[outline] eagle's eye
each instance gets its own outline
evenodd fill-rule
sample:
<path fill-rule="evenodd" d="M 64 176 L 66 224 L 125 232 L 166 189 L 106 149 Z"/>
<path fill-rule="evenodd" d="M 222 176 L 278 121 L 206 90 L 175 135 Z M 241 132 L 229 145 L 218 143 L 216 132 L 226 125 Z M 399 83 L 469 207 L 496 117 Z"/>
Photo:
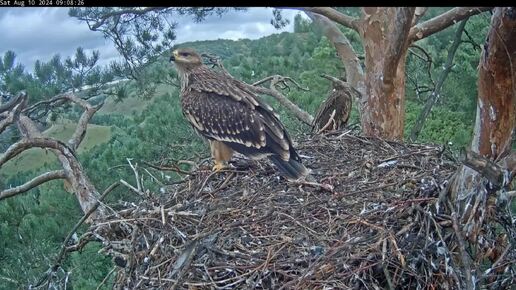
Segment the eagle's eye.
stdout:
<path fill-rule="evenodd" d="M 181 52 L 180 55 L 184 57 L 188 57 L 190 54 L 187 52 Z"/>

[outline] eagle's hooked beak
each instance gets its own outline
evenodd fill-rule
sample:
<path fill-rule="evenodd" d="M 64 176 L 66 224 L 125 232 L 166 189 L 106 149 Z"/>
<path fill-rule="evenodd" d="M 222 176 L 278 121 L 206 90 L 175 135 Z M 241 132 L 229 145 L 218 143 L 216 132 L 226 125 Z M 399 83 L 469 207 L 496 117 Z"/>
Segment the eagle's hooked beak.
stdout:
<path fill-rule="evenodd" d="M 172 54 L 172 55 L 169 60 L 170 62 L 174 62 L 176 60 L 177 54 L 178 56 L 177 50 L 174 50 Z"/>

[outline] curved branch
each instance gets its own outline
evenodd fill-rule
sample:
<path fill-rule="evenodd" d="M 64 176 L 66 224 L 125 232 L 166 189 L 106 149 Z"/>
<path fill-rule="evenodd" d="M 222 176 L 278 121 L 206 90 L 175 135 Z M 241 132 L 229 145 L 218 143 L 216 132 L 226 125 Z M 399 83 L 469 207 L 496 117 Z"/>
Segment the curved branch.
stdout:
<path fill-rule="evenodd" d="M 469 17 L 491 9 L 493 7 L 456 7 L 444 13 L 426 21 L 415 26 L 410 29 L 409 38 L 410 42 L 416 41 L 422 39 L 442 30 L 464 19 Z"/>
<path fill-rule="evenodd" d="M 306 124 L 311 125 L 313 121 L 313 117 L 308 113 L 300 108 L 277 90 L 275 86 L 284 81 L 291 78 L 286 78 L 278 75 L 275 75 L 254 83 L 257 84 L 261 84 L 265 82 L 270 81 L 270 88 L 260 87 L 262 86 L 248 85 L 246 84 L 250 89 L 257 93 L 269 95 L 275 98 L 280 104 L 288 109 L 300 120 Z"/>
<path fill-rule="evenodd" d="M 27 100 L 27 93 L 23 92 L 17 96 L 9 102 L 0 106 L 0 117 L 3 117 L 0 121 L 0 134 L 10 125 L 15 122 L 23 108 L 26 106 Z"/>
<path fill-rule="evenodd" d="M 329 19 L 358 32 L 360 24 L 360 19 L 355 18 L 340 12 L 335 9 L 328 7 L 302 7 L 301 10 L 314 13 L 327 17 Z"/>
<path fill-rule="evenodd" d="M 103 106 L 103 102 L 96 106 L 92 105 L 86 101 L 74 95 L 66 95 L 65 98 L 77 104 L 82 107 L 84 111 L 79 120 L 76 128 L 72 136 L 68 141 L 68 143 L 73 150 L 75 151 L 78 147 L 82 141 L 85 135 L 88 123 L 95 113 Z"/>
<path fill-rule="evenodd" d="M 0 200 L 8 198 L 16 195 L 22 193 L 26 192 L 46 182 L 57 179 L 65 179 L 66 175 L 64 170 L 55 170 L 57 171 L 52 171 L 44 173 L 21 185 L 16 187 L 7 189 L 0 192 Z"/>
<path fill-rule="evenodd" d="M 20 106 L 23 108 L 27 99 L 27 94 L 24 92 L 22 92 L 8 102 L 4 104 L 0 105 L 0 113 L 7 112 L 5 111 L 11 110 L 20 104 L 25 103 L 24 105 Z"/>
<path fill-rule="evenodd" d="M 360 62 L 348 39 L 346 37 L 332 21 L 326 17 L 315 13 L 305 12 L 316 24 L 322 28 L 326 36 L 334 45 L 346 70 L 347 79 L 353 87 L 357 89 L 362 95 L 365 95 L 365 89 L 364 72 Z"/>
<path fill-rule="evenodd" d="M 28 138 L 27 135 L 21 140 L 10 146 L 0 158 L 0 167 L 8 161 L 27 149 L 36 147 L 53 149 L 52 150 L 58 158 L 66 175 L 66 180 L 70 183 L 69 190 L 75 194 L 83 211 L 84 212 L 88 212 L 96 201 L 99 194 L 84 172 L 84 171 L 73 150 L 64 143 L 58 140 L 44 137 L 40 137 L 36 135 L 37 137 Z M 18 123 L 28 123 L 28 124 L 21 125 L 28 128 L 33 127 L 32 121 L 23 115 L 27 119 L 20 119 Z M 104 209 L 100 208 L 97 213 L 101 215 L 104 214 Z"/>

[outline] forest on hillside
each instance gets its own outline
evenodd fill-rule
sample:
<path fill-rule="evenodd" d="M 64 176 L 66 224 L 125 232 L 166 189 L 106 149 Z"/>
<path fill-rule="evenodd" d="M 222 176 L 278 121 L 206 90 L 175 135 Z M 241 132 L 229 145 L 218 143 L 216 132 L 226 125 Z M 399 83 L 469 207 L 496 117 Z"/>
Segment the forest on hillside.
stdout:
<path fill-rule="evenodd" d="M 294 139 L 305 140 L 312 127 L 302 117 L 275 97 L 275 91 L 312 118 L 330 90 L 331 84 L 322 74 L 344 78 L 363 95 L 354 101 L 348 128 L 366 136 L 417 146 L 441 146 L 458 165 L 466 147 L 485 157 L 498 167 L 503 158 L 514 155 L 514 70 L 504 81 L 495 79 L 491 85 L 479 78 L 489 58 L 504 49 L 510 61 L 516 52 L 514 44 L 501 48 L 488 37 L 494 28 L 506 25 L 509 32 L 495 32 L 516 43 L 514 8 L 479 9 L 473 12 L 456 8 L 397 9 L 381 12 L 357 8 L 321 8 L 306 11 L 309 20 L 298 15 L 294 20 L 294 33 L 284 32 L 257 39 L 199 41 L 175 44 L 173 32 L 160 21 L 168 13 L 182 13 L 201 20 L 211 13 L 220 13 L 224 17 L 225 10 L 197 8 L 159 11 L 149 8 L 142 14 L 97 8 L 72 9 L 69 14 L 101 32 L 116 43 L 124 61 L 100 68 L 98 52 L 87 54 L 80 46 L 73 56 L 56 55 L 49 62 L 37 61 L 34 68 L 26 68 L 18 62 L 16 51 L 7 51 L 0 58 L 0 115 L 0 237 L 0 289 L 19 289 L 36 285 L 53 270 L 56 277 L 70 277 L 69 289 L 110 289 L 116 278 L 108 276 L 118 264 L 113 258 L 102 253 L 102 242 L 94 239 L 63 255 L 63 241 L 75 246 L 91 225 L 83 222 L 71 238 L 67 236 L 104 190 L 121 180 L 134 182 L 136 169 L 141 173 L 141 187 L 161 198 L 168 187 L 184 180 L 188 174 L 211 159 L 207 143 L 194 132 L 181 112 L 178 74 L 169 61 L 170 49 L 178 47 L 191 47 L 204 54 L 208 65 L 222 67 L 234 77 L 251 84 L 275 75 L 287 78 L 280 84 L 262 83 L 264 100 L 272 105 Z M 389 19 L 397 19 L 406 30 L 398 36 L 404 44 L 397 50 L 388 43 L 381 49 L 373 47 L 381 41 L 375 38 L 374 26 L 360 27 L 364 14 L 397 33 Z M 123 186 L 117 186 L 104 198 L 102 211 L 111 213 L 141 202 L 142 197 Z M 484 129 L 496 131 L 488 145 L 483 145 L 478 122 L 483 117 L 481 104 L 490 102 L 491 110 L 507 109 L 505 116 L 492 122 L 505 124 Z M 371 80 L 376 76 L 374 61 L 381 53 L 390 59 L 392 51 L 397 51 L 399 61 L 381 68 L 383 78 L 394 77 L 380 85 Z M 485 92 L 507 81 L 513 95 L 483 97 Z M 488 190 L 511 192 L 512 168 L 508 164 L 502 186 Z M 22 187 L 34 178 L 45 174 L 56 176 L 27 190 Z M 112 11 L 123 15 L 119 30 L 108 28 Z M 508 207 L 509 224 L 514 225 L 515 205 L 511 195 Z M 284 25 L 280 10 L 275 10 L 272 23 L 278 26 Z M 514 267 L 508 267 L 507 278 L 503 285 L 515 280 Z M 436 19 L 446 22 L 439 29 L 424 25 Z M 516 251 L 508 247 L 503 259 L 515 259 Z M 514 245 L 514 230 L 506 230 L 508 245 Z M 382 111 L 390 102 L 398 104 L 397 111 Z M 363 96 L 379 95 L 379 105 Z M 62 164 L 68 164 L 73 174 L 69 175 Z M 486 281 L 477 281 L 474 285 L 487 285 Z M 485 146 L 489 147 L 490 153 L 481 152 Z M 464 183 L 471 190 L 476 186 Z M 412 35 L 413 27 L 420 29 Z"/>

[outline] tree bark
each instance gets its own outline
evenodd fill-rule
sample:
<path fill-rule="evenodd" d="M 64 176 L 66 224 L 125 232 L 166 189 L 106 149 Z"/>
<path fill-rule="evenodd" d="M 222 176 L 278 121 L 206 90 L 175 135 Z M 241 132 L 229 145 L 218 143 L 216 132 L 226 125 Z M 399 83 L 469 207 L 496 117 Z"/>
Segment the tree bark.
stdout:
<path fill-rule="evenodd" d="M 491 22 L 491 26 L 480 60 L 479 69 L 478 90 L 477 115 L 471 149 L 483 156 L 495 159 L 501 154 L 510 149 L 512 132 L 515 126 L 516 86 L 516 8 L 495 8 Z"/>
<path fill-rule="evenodd" d="M 477 112 L 471 147 L 471 151 L 477 153 L 481 156 L 494 161 L 499 159 L 511 149 L 511 137 L 516 124 L 516 78 L 515 74 L 516 52 L 516 9 L 496 7 L 493 12 L 490 29 L 481 55 L 479 67 Z M 461 166 L 451 191 L 459 195 L 468 193 L 474 185 L 478 183 L 481 176 L 477 172 L 465 166 Z"/>
<path fill-rule="evenodd" d="M 442 87 L 448 75 L 451 71 L 453 64 L 453 60 L 455 56 L 457 50 L 461 42 L 462 33 L 463 33 L 467 18 L 460 23 L 455 35 L 454 41 L 448 52 L 447 60 L 444 66 L 444 70 L 440 73 L 439 79 L 436 86 L 432 92 L 429 96 L 422 111 L 418 117 L 411 131 L 410 136 L 410 141 L 415 141 L 420 133 L 427 118 L 430 113 L 432 108 L 437 101 L 440 95 Z"/>
<path fill-rule="evenodd" d="M 387 139 L 401 139 L 403 135 L 404 115 L 405 71 L 405 62 L 408 46 L 408 36 L 414 13 L 416 8 L 391 8 L 368 7 L 363 9 L 365 17 L 364 27 L 361 31 L 365 53 L 366 81 L 366 101 L 362 106 L 361 121 L 365 135 L 381 137 Z"/>

